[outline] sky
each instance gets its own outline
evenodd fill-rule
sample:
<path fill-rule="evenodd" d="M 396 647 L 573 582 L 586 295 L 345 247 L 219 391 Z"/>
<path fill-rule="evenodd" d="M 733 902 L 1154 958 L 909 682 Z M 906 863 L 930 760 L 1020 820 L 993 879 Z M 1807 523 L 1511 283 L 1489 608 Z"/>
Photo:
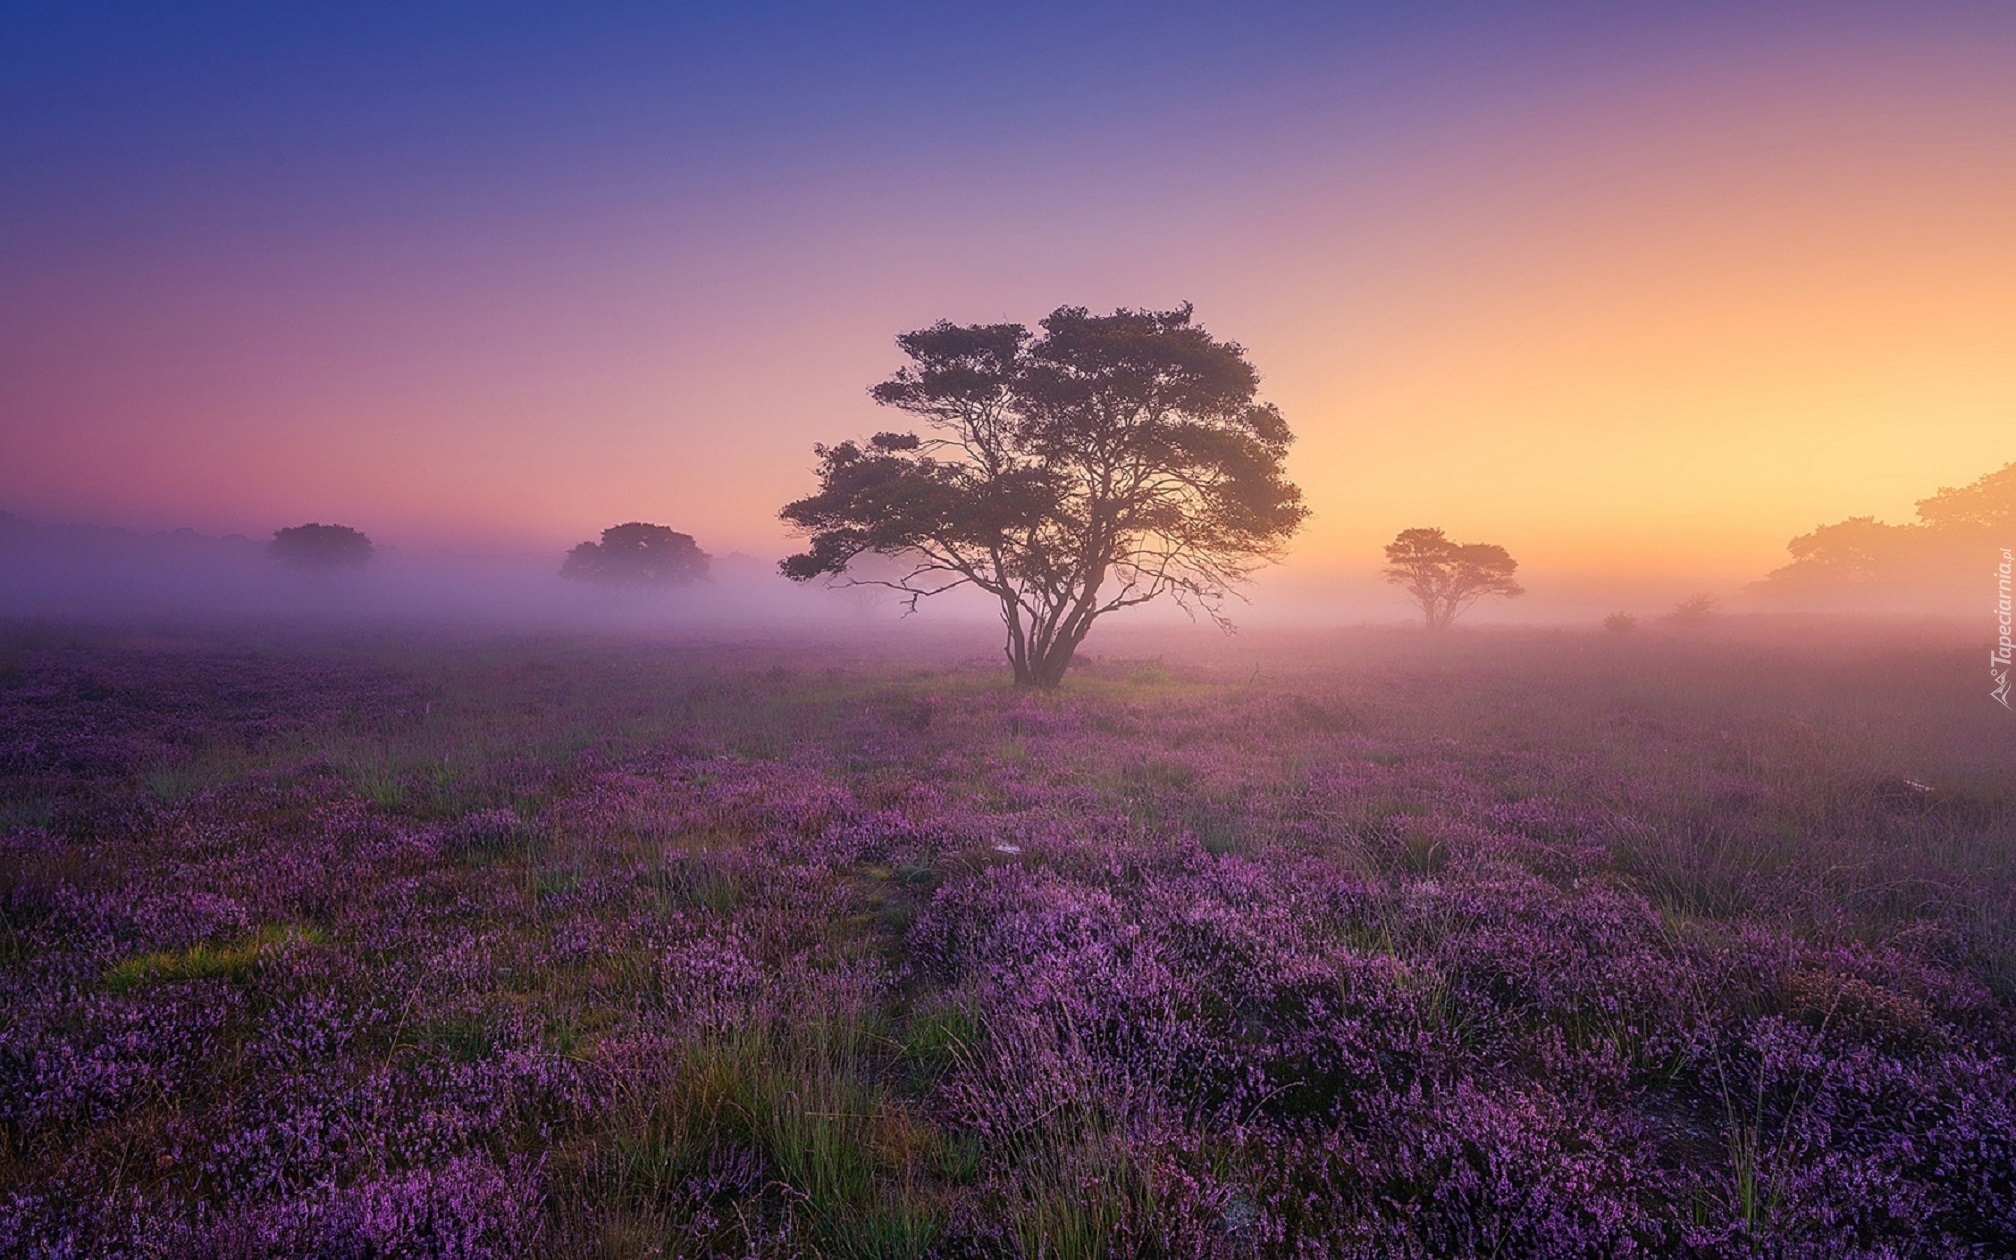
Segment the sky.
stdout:
<path fill-rule="evenodd" d="M 303 520 L 347 522 L 394 546 L 560 550 L 622 520 L 671 524 L 713 550 L 776 558 L 794 547 L 775 511 L 813 487 L 811 446 L 888 427 L 866 390 L 901 364 L 893 336 L 938 320 L 1035 322 L 1056 306 L 1194 307 L 1201 324 L 1245 346 L 1299 438 L 1288 465 L 1314 512 L 1282 572 L 1311 583 L 1371 574 L 1397 530 L 1427 525 L 1510 548 L 1531 580 L 1743 582 L 1782 562 L 1789 537 L 1852 514 L 1908 521 L 1914 500 L 2016 460 L 2016 7 L 2008 4 L 1028 4 L 39 4 L 0 7 L 0 507 L 34 519 L 263 534 Z"/>

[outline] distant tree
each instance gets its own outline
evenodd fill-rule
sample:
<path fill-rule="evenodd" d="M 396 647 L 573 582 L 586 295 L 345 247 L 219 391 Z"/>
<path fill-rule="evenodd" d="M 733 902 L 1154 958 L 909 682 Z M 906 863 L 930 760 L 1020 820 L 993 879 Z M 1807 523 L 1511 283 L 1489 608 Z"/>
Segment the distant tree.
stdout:
<path fill-rule="evenodd" d="M 2016 525 L 2016 462 L 1985 475 L 1961 488 L 1943 487 L 1931 496 L 1916 502 L 1917 513 L 1923 525 L 1935 529 L 1991 529 L 2006 530 Z"/>
<path fill-rule="evenodd" d="M 1625 634 L 1635 630 L 1639 619 L 1631 613 L 1624 611 L 1617 611 L 1606 616 L 1602 623 L 1605 630 L 1614 634 Z"/>
<path fill-rule="evenodd" d="M 269 557 L 305 572 L 330 573 L 346 569 L 360 568 L 369 563 L 374 553 L 373 545 L 365 534 L 348 526 L 311 523 L 277 530 L 267 548 Z"/>
<path fill-rule="evenodd" d="M 1866 516 L 1849 518 L 1836 524 L 1818 527 L 1810 533 L 1793 538 L 1786 546 L 1804 579 L 1856 585 L 1875 581 L 1912 542 L 1911 527 L 1886 525 Z"/>
<path fill-rule="evenodd" d="M 817 447 L 819 491 L 782 508 L 781 517 L 809 538 L 809 549 L 782 562 L 785 575 L 801 582 L 824 576 L 888 587 L 909 602 L 965 586 L 983 591 L 998 603 L 1017 684 L 1055 687 L 1097 618 L 1163 596 L 1228 628 L 1221 604 L 1254 569 L 1269 561 L 1306 516 L 1298 489 L 1284 478 L 1282 463 L 1292 436 L 1278 409 L 1257 399 L 1258 377 L 1240 345 L 1211 338 L 1186 305 L 1171 311 L 1119 310 L 1105 317 L 1063 306 L 1042 321 L 1040 337 L 1020 324 L 937 325 L 896 338 L 911 363 L 871 391 L 876 401 L 917 418 L 924 433 L 881 432 L 867 442 Z M 906 566 L 895 574 L 849 572 L 856 559 L 871 553 L 897 558 Z"/>
<path fill-rule="evenodd" d="M 1447 539 L 1441 529 L 1415 528 L 1402 531 L 1384 550 L 1388 564 L 1381 572 L 1387 581 L 1401 586 L 1424 613 L 1428 630 L 1442 630 L 1481 598 L 1493 595 L 1516 598 L 1525 591 L 1513 578 L 1517 563 L 1502 546 L 1491 544 L 1459 544 Z"/>
<path fill-rule="evenodd" d="M 563 577 L 614 586 L 665 587 L 683 586 L 707 576 L 710 558 L 691 536 L 654 523 L 630 522 L 603 530 L 600 543 L 583 541 L 568 552 L 561 570 Z"/>
<path fill-rule="evenodd" d="M 1918 521 L 1895 526 L 1867 516 L 1851 517 L 1793 538 L 1786 546 L 1793 560 L 1751 587 L 1761 594 L 1798 597 L 1911 598 L 1967 598 L 1977 589 L 1984 558 L 1993 556 L 1998 540 L 2016 532 L 2016 462 L 1961 487 L 1945 487 L 1916 503 Z"/>
<path fill-rule="evenodd" d="M 1717 612 L 1718 603 L 1711 594 L 1701 591 L 1678 602 L 1665 619 L 1670 622 L 1685 625 L 1698 625 L 1710 619 Z"/>

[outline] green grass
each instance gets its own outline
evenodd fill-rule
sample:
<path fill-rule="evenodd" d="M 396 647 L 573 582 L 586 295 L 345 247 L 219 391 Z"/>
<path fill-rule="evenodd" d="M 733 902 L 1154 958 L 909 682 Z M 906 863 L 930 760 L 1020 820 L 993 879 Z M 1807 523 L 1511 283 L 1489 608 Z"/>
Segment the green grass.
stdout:
<path fill-rule="evenodd" d="M 673 904 L 705 909 L 721 915 L 729 915 L 747 901 L 751 894 L 746 875 L 718 849 L 703 848 L 698 850 L 672 853 L 652 876 Z"/>
<path fill-rule="evenodd" d="M 1124 1243 L 1131 1238 L 1153 1245 L 1149 1233 L 1158 1219 L 1157 1198 L 1151 1174 L 1117 1140 L 1093 1133 L 1077 1146 L 1048 1142 L 1032 1146 L 1016 1162 L 1020 1192 L 1004 1206 L 1022 1254 L 1047 1260 L 1099 1260 L 1137 1253 Z"/>
<path fill-rule="evenodd" d="M 951 1069 L 970 1053 L 980 1032 L 969 1015 L 958 1007 L 945 1007 L 914 1015 L 906 1024 L 899 1044 L 903 1060 L 925 1079 L 931 1079 Z"/>
<path fill-rule="evenodd" d="M 497 1043 L 497 1031 L 479 1014 L 463 1014 L 451 1018 L 421 1025 L 416 1035 L 420 1044 L 436 1051 L 457 1062 L 476 1062 L 489 1057 Z"/>
<path fill-rule="evenodd" d="M 158 800 L 172 802 L 211 788 L 225 785 L 242 779 L 252 766 L 252 759 L 240 748 L 219 748 L 201 750 L 178 756 L 160 758 L 140 774 L 140 783 Z"/>
<path fill-rule="evenodd" d="M 161 951 L 124 959 L 105 972 L 102 983 L 113 992 L 124 992 L 144 985 L 215 978 L 244 979 L 267 952 L 290 945 L 311 945 L 323 943 L 327 935 L 312 926 L 283 924 L 265 926 L 253 935 L 227 944 L 215 945 L 202 941 L 182 951 Z"/>
<path fill-rule="evenodd" d="M 0 800 L 0 830 L 10 830 L 48 827 L 53 822 L 55 802 L 46 798 L 21 797 Z"/>

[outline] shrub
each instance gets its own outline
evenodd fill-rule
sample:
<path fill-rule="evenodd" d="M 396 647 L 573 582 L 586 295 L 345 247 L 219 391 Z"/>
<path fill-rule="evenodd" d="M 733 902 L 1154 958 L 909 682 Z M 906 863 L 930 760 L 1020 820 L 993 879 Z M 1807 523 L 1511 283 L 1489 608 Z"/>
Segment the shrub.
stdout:
<path fill-rule="evenodd" d="M 1713 596 L 1703 591 L 1681 600 L 1667 616 L 1667 621 L 1679 624 L 1700 624 L 1713 616 L 1717 609 L 1717 602 Z"/>

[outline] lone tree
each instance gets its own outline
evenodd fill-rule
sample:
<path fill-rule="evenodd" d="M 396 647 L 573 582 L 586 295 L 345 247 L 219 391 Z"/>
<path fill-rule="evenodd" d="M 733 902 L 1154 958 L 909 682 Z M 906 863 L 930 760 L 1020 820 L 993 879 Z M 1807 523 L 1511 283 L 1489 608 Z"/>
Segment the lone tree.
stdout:
<path fill-rule="evenodd" d="M 267 548 L 268 556 L 305 572 L 326 573 L 364 567 L 370 560 L 375 549 L 366 534 L 348 526 L 311 523 L 277 530 Z"/>
<path fill-rule="evenodd" d="M 1444 629 L 1473 604 L 1489 594 L 1515 598 L 1525 592 L 1512 576 L 1518 564 L 1502 546 L 1491 544 L 1459 544 L 1448 540 L 1441 529 L 1416 528 L 1404 530 L 1384 549 L 1388 564 L 1381 572 L 1387 581 L 1402 586 L 1425 615 L 1428 630 Z"/>
<path fill-rule="evenodd" d="M 1120 310 L 1098 317 L 1079 307 L 1060 307 L 1041 322 L 1039 336 L 1020 324 L 956 325 L 944 321 L 896 338 L 910 362 L 870 392 L 875 401 L 914 416 L 922 432 L 883 432 L 866 441 L 817 446 L 819 491 L 784 507 L 780 517 L 810 539 L 808 549 L 780 564 L 786 576 L 803 582 L 823 576 L 896 590 L 914 611 L 920 599 L 962 587 L 975 587 L 997 600 L 1007 637 L 1005 650 L 1018 685 L 1055 687 L 1097 617 L 1164 596 L 1228 629 L 1221 605 L 1254 569 L 1273 559 L 1307 514 L 1281 463 L 1293 436 L 1275 406 L 1257 401 L 1258 376 L 1241 346 L 1209 336 L 1186 305 L 1171 311 Z M 895 558 L 904 566 L 892 575 L 847 574 L 851 563 L 869 552 Z"/>
<path fill-rule="evenodd" d="M 563 577 L 615 586 L 683 586 L 707 576 L 710 558 L 690 536 L 657 524 L 630 522 L 603 530 L 600 543 L 583 541 L 568 552 L 561 570 Z"/>

